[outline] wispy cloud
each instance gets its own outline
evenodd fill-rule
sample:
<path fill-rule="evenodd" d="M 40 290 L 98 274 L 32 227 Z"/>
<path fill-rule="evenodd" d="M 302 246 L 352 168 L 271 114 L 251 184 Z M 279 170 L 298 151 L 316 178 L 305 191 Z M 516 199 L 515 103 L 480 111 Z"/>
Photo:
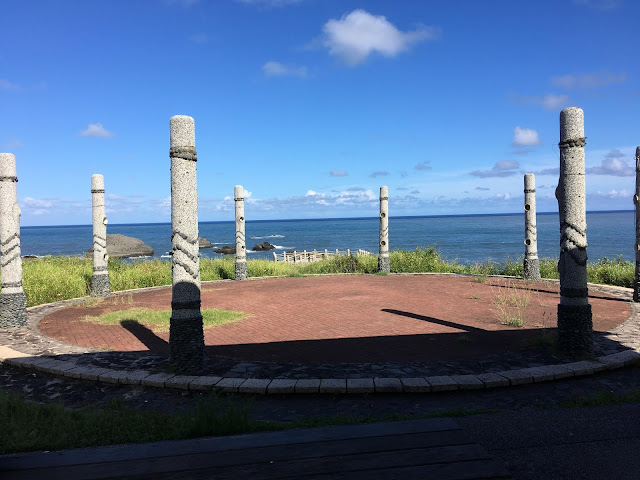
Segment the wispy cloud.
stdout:
<path fill-rule="evenodd" d="M 589 89 L 598 88 L 613 84 L 617 84 L 625 82 L 628 76 L 624 73 L 620 74 L 607 73 L 583 74 L 571 74 L 552 77 L 551 82 L 553 86 L 569 89 Z"/>
<path fill-rule="evenodd" d="M 376 178 L 380 176 L 388 176 L 390 172 L 386 171 L 375 171 L 368 176 L 371 178 Z"/>
<path fill-rule="evenodd" d="M 555 110 L 561 107 L 568 105 L 569 101 L 569 96 L 565 94 L 549 94 L 542 96 L 537 96 L 517 95 L 518 94 L 510 96 L 515 102 L 524 105 L 537 105 L 542 107 L 547 110 Z"/>
<path fill-rule="evenodd" d="M 207 34 L 203 33 L 199 33 L 195 34 L 192 34 L 189 38 L 190 41 L 197 44 L 203 44 L 208 42 L 209 38 Z"/>
<path fill-rule="evenodd" d="M 617 8 L 621 4 L 620 0 L 573 0 L 573 3 L 577 5 L 584 6 L 598 10 L 609 10 Z"/>
<path fill-rule="evenodd" d="M 373 15 L 361 9 L 357 9 L 348 14 L 342 16 L 339 20 L 331 19 L 324 25 L 321 43 L 329 50 L 329 54 L 338 57 L 348 65 L 353 66 L 360 64 L 371 54 L 377 53 L 387 57 L 393 57 L 409 49 L 412 44 L 438 38 L 440 32 L 439 28 L 423 26 L 413 31 L 402 32 L 391 23 L 383 16 Z"/>
<path fill-rule="evenodd" d="M 303 66 L 299 67 L 294 65 L 285 65 L 279 62 L 275 61 L 267 61 L 262 67 L 263 72 L 265 76 L 269 77 L 276 76 L 295 76 L 299 77 L 304 78 L 308 76 L 308 71 L 307 67 Z"/>
<path fill-rule="evenodd" d="M 541 144 L 538 132 L 534 129 L 522 128 L 517 125 L 514 129 L 512 144 L 514 146 L 526 147 L 527 146 L 536 146 Z"/>
<path fill-rule="evenodd" d="M 335 177 L 343 177 L 348 176 L 348 172 L 344 170 L 332 169 L 329 173 L 330 176 Z"/>
<path fill-rule="evenodd" d="M 23 144 L 20 140 L 16 139 L 10 139 L 8 143 L 1 145 L 0 144 L 0 148 L 7 149 L 11 149 L 18 148 L 23 146 Z"/>
<path fill-rule="evenodd" d="M 625 155 L 619 149 L 612 149 L 605 157 L 602 161 L 600 166 L 596 166 L 584 169 L 586 173 L 594 175 L 601 175 L 618 176 L 622 177 L 635 175 L 635 169 L 624 160 Z"/>
<path fill-rule="evenodd" d="M 165 0 L 165 4 L 170 5 L 177 5 L 186 8 L 188 8 L 198 3 L 200 1 L 198 0 Z"/>
<path fill-rule="evenodd" d="M 497 162 L 490 170 L 476 170 L 469 173 L 470 175 L 483 178 L 494 177 L 505 177 L 512 176 L 518 173 L 519 165 L 517 161 L 506 160 L 502 160 Z"/>
<path fill-rule="evenodd" d="M 10 81 L 6 78 L 0 78 L 0 91 L 17 91 L 21 89 L 21 87 L 17 84 Z"/>
<path fill-rule="evenodd" d="M 83 137 L 106 138 L 110 138 L 115 137 L 113 133 L 105 129 L 101 123 L 97 123 L 93 124 L 89 123 L 86 130 L 79 132 L 79 136 Z"/>
<path fill-rule="evenodd" d="M 304 0 L 236 0 L 237 3 L 256 6 L 264 8 L 277 8 L 300 3 Z"/>
<path fill-rule="evenodd" d="M 530 172 L 536 175 L 543 176 L 547 175 L 552 176 L 559 176 L 559 167 L 551 167 L 549 168 L 545 168 L 538 171 L 536 171 Z M 543 187 L 539 187 L 537 188 L 541 188 Z"/>
<path fill-rule="evenodd" d="M 490 189 L 491 188 L 483 187 L 475 187 L 474 191 L 475 190 L 482 191 L 489 191 Z"/>
<path fill-rule="evenodd" d="M 423 171 L 432 170 L 432 168 L 430 164 L 430 161 L 424 161 L 415 165 L 414 167 L 416 170 Z"/>

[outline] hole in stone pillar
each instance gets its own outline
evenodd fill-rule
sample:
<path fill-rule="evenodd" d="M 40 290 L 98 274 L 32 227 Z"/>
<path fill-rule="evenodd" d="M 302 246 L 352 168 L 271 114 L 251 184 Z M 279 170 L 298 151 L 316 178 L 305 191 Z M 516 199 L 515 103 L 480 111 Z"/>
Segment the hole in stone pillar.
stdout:
<path fill-rule="evenodd" d="M 380 214 L 381 218 L 385 218 L 386 216 L 386 215 L 384 212 Z"/>
<path fill-rule="evenodd" d="M 243 245 L 241 247 L 241 249 L 245 250 L 243 249 L 247 248 Z"/>
<path fill-rule="evenodd" d="M 387 245 L 386 244 L 386 243 L 384 240 L 379 243 L 383 246 Z"/>
<path fill-rule="evenodd" d="M 525 243 L 527 246 L 531 245 L 531 241 L 530 239 L 526 239 L 525 242 Z"/>
<path fill-rule="evenodd" d="M 103 255 L 105 261 L 109 260 L 108 259 L 108 254 L 105 253 L 104 256 Z"/>
<path fill-rule="evenodd" d="M 525 211 L 529 211 L 531 207 L 529 204 L 525 204 Z"/>
<path fill-rule="evenodd" d="M 244 221 L 244 217 L 240 217 L 239 220 L 240 221 Z"/>
<path fill-rule="evenodd" d="M 107 225 L 108 221 L 107 217 L 105 216 L 103 219 L 103 224 L 106 225 Z"/>

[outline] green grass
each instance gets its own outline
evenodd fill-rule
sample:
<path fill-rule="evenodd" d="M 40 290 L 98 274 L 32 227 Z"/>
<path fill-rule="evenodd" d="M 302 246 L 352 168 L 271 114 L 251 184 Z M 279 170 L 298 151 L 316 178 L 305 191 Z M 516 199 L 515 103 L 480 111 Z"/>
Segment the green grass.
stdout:
<path fill-rule="evenodd" d="M 637 389 L 625 394 L 620 394 L 609 391 L 602 390 L 589 395 L 579 396 L 574 396 L 560 404 L 560 408 L 569 408 L 595 406 L 614 405 L 629 403 L 640 402 L 640 390 Z"/>
<path fill-rule="evenodd" d="M 271 422 L 252 419 L 249 414 L 253 402 L 247 397 L 225 395 L 216 388 L 196 400 L 194 404 L 183 412 L 171 414 L 130 408 L 120 399 L 115 399 L 101 407 L 85 407 L 77 409 L 66 409 L 62 403 L 43 405 L 23 400 L 19 395 L 0 392 L 0 424 L 3 428 L 0 437 L 0 454 L 44 450 L 50 451 L 64 449 L 128 443 L 138 443 L 164 440 L 238 434 L 243 433 L 334 425 L 340 425 L 439 417 L 455 417 L 486 413 L 494 413 L 498 410 L 460 408 L 448 410 L 436 410 L 423 416 L 391 415 L 383 417 L 365 416 L 337 416 L 326 418 L 311 418 L 290 422 Z"/>
<path fill-rule="evenodd" d="M 92 259 L 76 257 L 50 257 L 34 259 L 24 259 L 23 264 L 23 278 L 28 306 L 36 305 L 89 295 L 92 273 Z M 488 275 L 500 275 L 523 276 L 522 259 L 506 259 L 504 264 L 491 260 L 470 265 L 464 265 L 456 261 L 445 261 L 435 246 L 407 251 L 398 250 L 390 252 L 391 273 L 458 273 L 475 275 L 478 282 L 485 282 Z M 312 263 L 294 264 L 264 260 L 248 260 L 248 273 L 250 277 L 269 276 L 280 276 L 293 277 L 317 274 L 337 274 L 342 273 L 377 274 L 377 255 L 358 257 L 338 256 Z M 115 259 L 109 259 L 109 271 L 112 291 L 116 291 L 171 284 L 171 262 L 157 259 L 131 262 Z M 634 275 L 634 263 L 620 258 L 614 259 L 605 258 L 588 264 L 587 270 L 589 282 L 632 287 Z M 216 259 L 200 259 L 201 277 L 203 281 L 234 278 L 234 260 L 232 256 Z M 558 279 L 557 259 L 541 258 L 540 263 L 541 277 Z"/>
<path fill-rule="evenodd" d="M 155 332 L 168 332 L 170 323 L 171 310 L 164 310 L 160 311 L 141 307 L 137 307 L 124 310 L 120 310 L 106 313 L 97 317 L 93 316 L 84 316 L 83 321 L 102 324 L 120 324 L 123 322 L 136 322 L 144 325 Z M 240 321 L 246 318 L 246 314 L 242 312 L 237 312 L 218 309 L 202 309 L 203 324 L 205 329 L 228 323 Z"/>

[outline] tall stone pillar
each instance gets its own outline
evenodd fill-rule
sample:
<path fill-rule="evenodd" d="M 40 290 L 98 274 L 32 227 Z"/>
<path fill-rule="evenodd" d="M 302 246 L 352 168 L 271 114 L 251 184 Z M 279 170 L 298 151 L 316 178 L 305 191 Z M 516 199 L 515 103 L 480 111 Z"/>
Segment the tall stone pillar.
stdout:
<path fill-rule="evenodd" d="M 172 243 L 172 313 L 170 321 L 170 361 L 175 371 L 196 372 L 202 367 L 204 359 L 204 341 L 201 309 L 200 274 L 197 213 L 198 203 L 196 172 L 195 126 L 193 117 L 178 115 L 170 118 L 171 196 Z"/>
<path fill-rule="evenodd" d="M 108 259 L 106 239 L 107 219 L 105 213 L 104 180 L 103 175 L 95 174 L 91 177 L 92 208 L 93 218 L 93 271 L 91 287 L 91 295 L 105 297 L 110 295 L 110 282 L 108 270 Z"/>
<path fill-rule="evenodd" d="M 638 146 L 636 150 L 636 189 L 634 197 L 635 209 L 635 231 L 636 235 L 635 252 L 635 272 L 633 292 L 633 302 L 640 302 L 640 146 Z"/>
<path fill-rule="evenodd" d="M 582 109 L 575 107 L 563 109 L 560 115 L 560 176 L 556 194 L 558 200 L 561 236 L 560 241 L 561 250 L 558 265 L 560 280 L 560 302 L 558 306 L 558 325 L 559 345 L 563 350 L 576 354 L 590 354 L 593 350 L 592 332 L 593 328 L 591 307 L 588 301 L 587 276 L 586 204 L 585 197 L 585 166 L 584 147 L 586 143 L 584 135 L 584 115 Z"/>
<path fill-rule="evenodd" d="M 235 267 L 235 280 L 246 280 L 248 275 L 246 253 L 245 227 L 244 204 L 244 191 L 242 186 L 236 185 L 234 189 L 235 213 L 235 222 L 236 232 L 235 236 L 236 240 Z"/>
<path fill-rule="evenodd" d="M 27 325 L 26 296 L 23 290 L 20 236 L 20 210 L 17 200 L 17 179 L 15 155 L 8 153 L 0 153 L 0 271 L 0 282 L 1 286 L 0 297 L 0 328 L 16 327 Z"/>
<path fill-rule="evenodd" d="M 381 272 L 390 273 L 390 265 L 388 239 L 388 187 L 383 185 L 380 189 L 380 221 L 379 242 L 378 271 Z"/>
<path fill-rule="evenodd" d="M 536 201 L 535 192 L 535 178 L 534 174 L 529 173 L 524 175 L 524 189 L 525 231 L 525 255 L 523 263 L 524 279 L 529 280 L 539 280 L 540 276 L 539 261 L 537 249 Z"/>

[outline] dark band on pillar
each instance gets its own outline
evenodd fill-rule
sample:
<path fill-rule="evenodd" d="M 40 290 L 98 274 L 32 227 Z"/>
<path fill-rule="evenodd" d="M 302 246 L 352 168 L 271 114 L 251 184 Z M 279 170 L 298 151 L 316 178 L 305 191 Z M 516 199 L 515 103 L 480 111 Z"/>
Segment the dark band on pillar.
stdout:
<path fill-rule="evenodd" d="M 4 289 L 4 288 L 17 287 L 22 287 L 23 284 L 22 281 L 19 281 L 15 282 L 2 282 L 0 285 L 0 287 Z"/>
<path fill-rule="evenodd" d="M 91 189 L 91 193 L 105 193 L 105 190 L 103 189 Z"/>
<path fill-rule="evenodd" d="M 99 272 L 108 271 L 108 267 L 104 266 L 98 266 L 93 268 L 93 272 Z"/>
<path fill-rule="evenodd" d="M 586 144 L 586 137 L 580 137 L 582 138 L 572 139 L 568 139 L 558 143 L 559 148 L 580 147 L 584 147 Z"/>
<path fill-rule="evenodd" d="M 388 197 L 380 197 L 380 201 L 388 201 Z"/>
<path fill-rule="evenodd" d="M 534 193 L 537 191 L 534 189 L 526 189 L 525 188 L 524 193 Z"/>
<path fill-rule="evenodd" d="M 201 306 L 201 301 L 197 300 L 197 301 L 182 302 L 176 301 L 172 301 L 171 304 L 172 310 L 199 310 Z"/>
<path fill-rule="evenodd" d="M 18 180 L 16 176 L 0 176 L 0 181 L 7 182 L 18 182 Z"/>
<path fill-rule="evenodd" d="M 170 147 L 170 158 L 181 158 L 187 160 L 193 161 L 197 161 L 197 156 L 196 152 L 195 147 L 187 146 L 183 146 L 179 147 Z"/>
<path fill-rule="evenodd" d="M 588 288 L 560 288 L 560 296 L 567 298 L 584 298 L 588 297 Z"/>

